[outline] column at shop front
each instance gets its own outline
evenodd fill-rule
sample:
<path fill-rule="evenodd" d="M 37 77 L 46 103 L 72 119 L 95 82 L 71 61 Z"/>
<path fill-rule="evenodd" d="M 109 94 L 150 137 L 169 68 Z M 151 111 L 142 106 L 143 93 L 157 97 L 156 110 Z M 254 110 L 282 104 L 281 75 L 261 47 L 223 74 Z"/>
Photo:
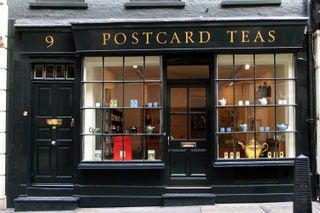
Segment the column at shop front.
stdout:
<path fill-rule="evenodd" d="M 320 30 L 317 30 L 314 34 L 315 41 L 314 42 L 314 47 L 315 71 L 316 91 L 316 117 L 319 118 L 320 114 Z M 320 121 L 318 118 L 317 121 L 317 146 L 317 154 L 316 158 L 317 162 L 317 174 L 320 174 Z"/>

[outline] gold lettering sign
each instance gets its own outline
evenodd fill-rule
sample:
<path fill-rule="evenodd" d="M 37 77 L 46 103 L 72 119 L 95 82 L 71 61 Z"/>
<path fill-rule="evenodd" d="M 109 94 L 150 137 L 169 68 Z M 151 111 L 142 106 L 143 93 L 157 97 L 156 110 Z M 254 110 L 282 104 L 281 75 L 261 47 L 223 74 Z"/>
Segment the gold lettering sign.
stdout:
<path fill-rule="evenodd" d="M 48 35 L 45 37 L 45 41 L 47 46 L 45 47 L 50 48 L 52 45 L 53 47 L 54 41 L 54 37 L 52 35 Z"/>
<path fill-rule="evenodd" d="M 46 119 L 46 123 L 51 126 L 57 126 L 62 125 L 63 122 L 62 119 Z"/>

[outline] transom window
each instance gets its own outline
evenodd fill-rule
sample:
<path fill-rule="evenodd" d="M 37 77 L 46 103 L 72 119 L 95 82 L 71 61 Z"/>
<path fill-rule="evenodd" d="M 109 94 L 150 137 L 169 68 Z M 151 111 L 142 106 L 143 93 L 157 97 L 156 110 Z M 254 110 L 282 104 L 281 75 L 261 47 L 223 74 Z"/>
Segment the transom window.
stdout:
<path fill-rule="evenodd" d="M 84 65 L 82 91 L 83 96 L 82 103 L 82 132 L 83 150 L 82 161 L 119 161 L 144 160 L 148 161 L 160 159 L 160 146 L 162 131 L 162 99 L 161 95 L 162 81 L 159 56 L 137 56 L 133 57 L 84 57 Z"/>
<path fill-rule="evenodd" d="M 34 64 L 33 67 L 33 78 L 36 79 L 40 79 L 53 80 L 51 79 L 60 80 L 70 80 L 74 79 L 75 72 L 75 68 L 74 64 Z"/>
<path fill-rule="evenodd" d="M 272 159 L 277 158 L 295 157 L 295 112 L 296 108 L 295 93 L 295 77 L 293 61 L 293 54 L 268 54 L 242 55 L 218 55 L 217 59 L 216 80 L 216 128 L 216 138 L 218 142 L 218 151 L 217 155 L 219 159 L 242 159 L 247 158 L 251 159 L 266 158 Z"/>

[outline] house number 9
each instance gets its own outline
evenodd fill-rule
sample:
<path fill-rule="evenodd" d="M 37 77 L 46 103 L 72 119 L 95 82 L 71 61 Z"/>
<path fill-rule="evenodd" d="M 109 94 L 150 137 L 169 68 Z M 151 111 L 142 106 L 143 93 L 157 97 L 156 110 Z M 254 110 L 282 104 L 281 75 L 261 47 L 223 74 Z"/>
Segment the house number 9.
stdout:
<path fill-rule="evenodd" d="M 45 37 L 45 41 L 47 45 L 46 47 L 49 48 L 54 44 L 54 40 L 53 36 L 49 35 Z"/>

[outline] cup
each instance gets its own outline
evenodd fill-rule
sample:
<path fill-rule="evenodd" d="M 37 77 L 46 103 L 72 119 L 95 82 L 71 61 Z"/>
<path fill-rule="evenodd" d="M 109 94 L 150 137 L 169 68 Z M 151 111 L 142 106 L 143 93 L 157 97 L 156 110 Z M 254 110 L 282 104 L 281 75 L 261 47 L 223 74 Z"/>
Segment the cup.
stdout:
<path fill-rule="evenodd" d="M 149 102 L 148 105 L 148 107 L 152 107 L 153 106 L 152 102 Z"/>
<path fill-rule="evenodd" d="M 225 132 L 225 128 L 223 127 L 221 127 L 220 130 L 220 132 Z"/>
<path fill-rule="evenodd" d="M 95 105 L 96 107 L 100 107 L 102 105 L 98 102 L 96 102 Z"/>
<path fill-rule="evenodd" d="M 278 104 L 281 105 L 283 104 L 283 100 L 278 100 Z"/>
<path fill-rule="evenodd" d="M 268 126 L 266 126 L 265 129 L 265 131 L 270 131 L 270 127 Z"/>
<path fill-rule="evenodd" d="M 264 132 L 264 127 L 260 127 L 259 130 L 260 132 Z"/>
<path fill-rule="evenodd" d="M 158 102 L 153 102 L 153 107 L 158 107 Z"/>
<path fill-rule="evenodd" d="M 226 132 L 231 132 L 232 131 L 231 127 L 227 127 L 226 130 Z"/>
<path fill-rule="evenodd" d="M 282 99 L 282 104 L 287 104 L 287 100 L 285 98 L 283 101 Z"/>
<path fill-rule="evenodd" d="M 243 101 L 241 99 L 239 102 L 238 100 L 238 105 L 243 105 Z"/>
<path fill-rule="evenodd" d="M 245 103 L 245 105 L 250 105 L 250 101 L 248 100 L 246 100 Z"/>

